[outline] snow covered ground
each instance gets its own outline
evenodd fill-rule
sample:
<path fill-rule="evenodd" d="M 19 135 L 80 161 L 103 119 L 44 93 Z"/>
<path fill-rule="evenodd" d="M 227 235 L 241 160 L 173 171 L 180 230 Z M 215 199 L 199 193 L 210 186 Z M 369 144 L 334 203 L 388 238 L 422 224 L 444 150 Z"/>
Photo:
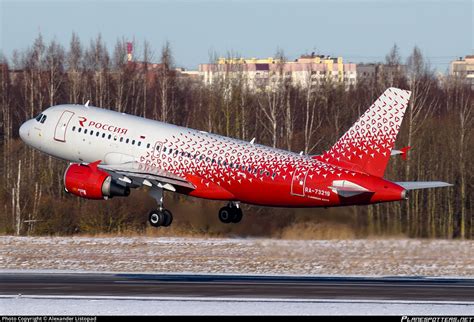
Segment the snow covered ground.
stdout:
<path fill-rule="evenodd" d="M 461 316 L 474 315 L 474 305 L 470 303 L 458 303 L 454 302 L 436 303 L 393 301 L 348 301 L 326 300 L 302 300 L 226 299 L 190 298 L 162 298 L 148 299 L 121 298 L 117 299 L 109 298 L 69 298 L 35 297 L 8 298 L 2 297 L 0 301 L 0 315 L 383 315 L 457 315 Z"/>
<path fill-rule="evenodd" d="M 321 275 L 353 275 L 376 276 L 399 275 L 438 276 L 459 276 L 470 277 L 474 276 L 474 258 L 471 253 L 474 248 L 474 241 L 396 239 L 340 240 L 300 240 L 195 238 L 107 237 L 103 238 L 81 237 L 22 237 L 0 236 L 0 270 L 20 269 L 132 272 L 143 272 L 164 273 L 169 272 L 186 273 L 272 274 Z"/>

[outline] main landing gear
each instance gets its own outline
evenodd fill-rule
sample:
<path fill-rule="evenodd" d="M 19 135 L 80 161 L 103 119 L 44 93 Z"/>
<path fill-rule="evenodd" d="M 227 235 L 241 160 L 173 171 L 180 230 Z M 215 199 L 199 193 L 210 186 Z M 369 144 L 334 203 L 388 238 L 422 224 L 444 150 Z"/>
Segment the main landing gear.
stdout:
<path fill-rule="evenodd" d="M 159 188 L 152 188 L 148 193 L 158 202 L 158 209 L 150 211 L 148 220 L 152 227 L 166 227 L 170 226 L 173 220 L 173 216 L 171 212 L 163 206 L 163 189 Z M 223 207 L 219 210 L 218 216 L 220 221 L 224 223 L 238 223 L 242 220 L 243 214 L 241 209 L 239 203 L 235 202 L 229 202 L 227 206 Z"/>
<path fill-rule="evenodd" d="M 150 224 L 154 227 L 162 227 L 160 226 L 166 227 L 170 226 L 173 220 L 173 217 L 171 212 L 163 207 L 163 189 L 159 188 L 160 189 L 150 189 L 149 194 L 158 202 L 158 209 L 150 211 L 149 216 L 149 220 Z"/>
<path fill-rule="evenodd" d="M 218 216 L 221 222 L 226 223 L 239 223 L 241 220 L 243 216 L 242 210 L 239 205 L 238 203 L 233 202 L 229 202 L 228 206 L 222 207 L 219 211 Z"/>

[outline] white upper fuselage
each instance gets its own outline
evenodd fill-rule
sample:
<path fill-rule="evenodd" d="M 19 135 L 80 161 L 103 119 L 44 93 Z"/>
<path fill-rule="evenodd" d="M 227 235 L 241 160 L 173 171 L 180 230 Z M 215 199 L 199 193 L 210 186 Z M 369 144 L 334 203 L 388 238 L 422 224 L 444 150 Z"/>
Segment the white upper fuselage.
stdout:
<path fill-rule="evenodd" d="M 91 106 L 87 107 L 83 105 L 58 105 L 47 109 L 42 114 L 46 116 L 46 120 L 42 123 L 34 119 L 25 122 L 20 129 L 20 137 L 31 146 L 52 156 L 72 162 L 91 162 L 99 160 L 106 164 L 117 164 L 132 161 L 142 162 L 143 158 L 162 155 L 163 151 L 157 151 L 157 144 L 168 149 L 176 149 L 169 155 L 172 161 L 178 160 L 181 156 L 180 152 L 187 152 L 213 158 L 217 161 L 224 160 L 242 165 L 250 165 L 250 157 L 263 152 L 265 161 L 274 157 L 299 160 L 311 158 L 293 153 L 201 131 L 181 127 L 145 118 Z M 227 156 L 219 154 L 218 146 L 229 145 L 235 146 L 235 153 L 231 153 Z M 195 137 L 191 144 L 186 144 L 186 140 L 182 135 Z M 238 152 L 243 146 L 247 150 L 245 154 Z M 208 148 L 211 141 L 214 148 Z M 175 155 L 177 150 L 179 155 Z"/>

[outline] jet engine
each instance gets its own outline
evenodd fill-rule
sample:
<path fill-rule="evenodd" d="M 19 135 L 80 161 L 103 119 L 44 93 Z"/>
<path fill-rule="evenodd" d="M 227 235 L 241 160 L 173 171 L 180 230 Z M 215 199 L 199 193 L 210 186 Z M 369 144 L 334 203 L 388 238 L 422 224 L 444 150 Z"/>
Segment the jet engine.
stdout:
<path fill-rule="evenodd" d="M 128 196 L 130 193 L 130 188 L 127 186 L 119 184 L 106 172 L 97 168 L 97 163 L 92 163 L 87 165 L 81 164 L 71 164 L 66 170 L 64 177 L 64 182 L 66 191 L 83 198 L 90 199 L 105 199 L 117 196 Z"/>

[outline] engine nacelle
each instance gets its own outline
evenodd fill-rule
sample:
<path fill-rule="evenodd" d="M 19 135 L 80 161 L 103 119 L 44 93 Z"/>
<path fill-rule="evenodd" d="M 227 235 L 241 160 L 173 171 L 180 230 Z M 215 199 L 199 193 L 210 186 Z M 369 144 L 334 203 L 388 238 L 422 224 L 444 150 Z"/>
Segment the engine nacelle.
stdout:
<path fill-rule="evenodd" d="M 128 196 L 130 193 L 130 188 L 119 184 L 113 180 L 111 176 L 106 172 L 97 168 L 97 163 L 92 163 L 87 165 L 79 164 L 71 164 L 66 170 L 64 177 L 64 182 L 66 191 L 83 198 L 92 199 L 103 199 L 107 197 L 122 196 Z"/>

